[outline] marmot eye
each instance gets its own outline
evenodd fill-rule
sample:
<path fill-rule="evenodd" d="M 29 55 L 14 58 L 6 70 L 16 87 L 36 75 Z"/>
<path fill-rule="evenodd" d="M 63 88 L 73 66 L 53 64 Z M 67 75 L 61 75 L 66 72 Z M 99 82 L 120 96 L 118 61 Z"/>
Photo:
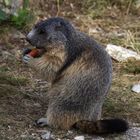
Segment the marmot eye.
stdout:
<path fill-rule="evenodd" d="M 44 34 L 45 32 L 45 30 L 41 29 L 43 30 L 39 30 L 38 33 L 40 34 Z"/>

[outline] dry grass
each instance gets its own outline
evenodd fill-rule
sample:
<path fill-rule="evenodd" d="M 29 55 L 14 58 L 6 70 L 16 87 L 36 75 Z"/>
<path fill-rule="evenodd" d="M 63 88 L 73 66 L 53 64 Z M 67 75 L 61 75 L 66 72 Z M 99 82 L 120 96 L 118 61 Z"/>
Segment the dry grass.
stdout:
<path fill-rule="evenodd" d="M 140 41 L 137 36 L 137 32 L 133 32 L 129 30 L 126 32 L 126 40 L 124 41 L 124 45 L 128 48 L 130 48 L 135 51 L 139 53 L 140 53 Z M 139 34 L 140 36 L 140 31 Z"/>
<path fill-rule="evenodd" d="M 132 85 L 138 82 L 140 78 L 140 73 L 136 75 L 135 75 L 132 73 L 125 73 L 127 72 L 123 70 L 121 66 L 121 70 L 120 68 L 117 72 L 118 73 L 114 73 L 113 80 L 111 88 L 109 95 L 106 100 L 105 104 L 104 105 L 103 113 L 105 117 L 120 117 L 128 120 L 134 122 L 140 122 L 140 117 L 139 119 L 140 113 L 140 98 L 139 94 L 135 93 L 131 91 Z M 117 66 L 116 64 L 115 66 Z"/>

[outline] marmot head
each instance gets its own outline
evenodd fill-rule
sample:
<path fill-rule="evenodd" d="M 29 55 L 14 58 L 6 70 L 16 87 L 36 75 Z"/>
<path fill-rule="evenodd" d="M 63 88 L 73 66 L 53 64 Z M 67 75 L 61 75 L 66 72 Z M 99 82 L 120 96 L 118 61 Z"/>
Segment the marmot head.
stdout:
<path fill-rule="evenodd" d="M 32 45 L 37 47 L 38 48 L 46 48 L 47 50 L 47 45 L 51 44 L 52 43 L 58 42 L 58 41 L 63 43 L 65 44 L 71 37 L 74 32 L 74 29 L 72 25 L 66 20 L 62 18 L 56 17 L 58 18 L 52 18 L 42 21 L 41 21 L 34 26 L 32 30 L 28 33 L 27 37 L 27 41 Z"/>

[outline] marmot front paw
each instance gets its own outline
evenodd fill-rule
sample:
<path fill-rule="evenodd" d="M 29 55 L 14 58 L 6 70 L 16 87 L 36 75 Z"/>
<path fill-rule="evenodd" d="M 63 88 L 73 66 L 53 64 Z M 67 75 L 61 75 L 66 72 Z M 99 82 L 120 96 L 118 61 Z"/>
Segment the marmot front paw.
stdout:
<path fill-rule="evenodd" d="M 23 51 L 23 61 L 26 63 L 28 63 L 31 58 L 35 58 L 39 57 L 43 54 L 44 50 L 42 49 L 32 48 L 34 49 L 25 48 Z"/>
<path fill-rule="evenodd" d="M 41 127 L 46 126 L 48 125 L 47 120 L 47 118 L 41 118 L 35 121 L 36 125 Z"/>

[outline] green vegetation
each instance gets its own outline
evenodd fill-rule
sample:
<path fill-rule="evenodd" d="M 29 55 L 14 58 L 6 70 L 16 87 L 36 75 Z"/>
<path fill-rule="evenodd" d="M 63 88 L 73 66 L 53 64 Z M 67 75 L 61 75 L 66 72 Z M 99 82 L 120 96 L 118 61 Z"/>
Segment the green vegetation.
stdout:
<path fill-rule="evenodd" d="M 5 12 L 0 9 L 0 22 L 3 21 L 5 21 L 8 17 L 8 16 Z"/>
<path fill-rule="evenodd" d="M 7 14 L 7 13 L 0 9 L 0 24 L 8 22 L 9 23 L 19 29 L 23 28 L 24 27 L 28 24 L 32 22 L 34 18 L 33 13 L 29 8 L 29 0 L 23 0 L 23 7 L 18 10 L 14 15 Z M 7 5 L 11 2 L 8 0 L 3 1 L 5 2 L 5 5 Z"/>
<path fill-rule="evenodd" d="M 33 20 L 33 16 L 31 12 L 30 11 L 30 10 L 25 9 L 21 9 L 18 11 L 18 15 L 14 16 L 11 17 L 11 20 L 12 24 L 18 28 L 21 28 L 25 26 Z"/>

